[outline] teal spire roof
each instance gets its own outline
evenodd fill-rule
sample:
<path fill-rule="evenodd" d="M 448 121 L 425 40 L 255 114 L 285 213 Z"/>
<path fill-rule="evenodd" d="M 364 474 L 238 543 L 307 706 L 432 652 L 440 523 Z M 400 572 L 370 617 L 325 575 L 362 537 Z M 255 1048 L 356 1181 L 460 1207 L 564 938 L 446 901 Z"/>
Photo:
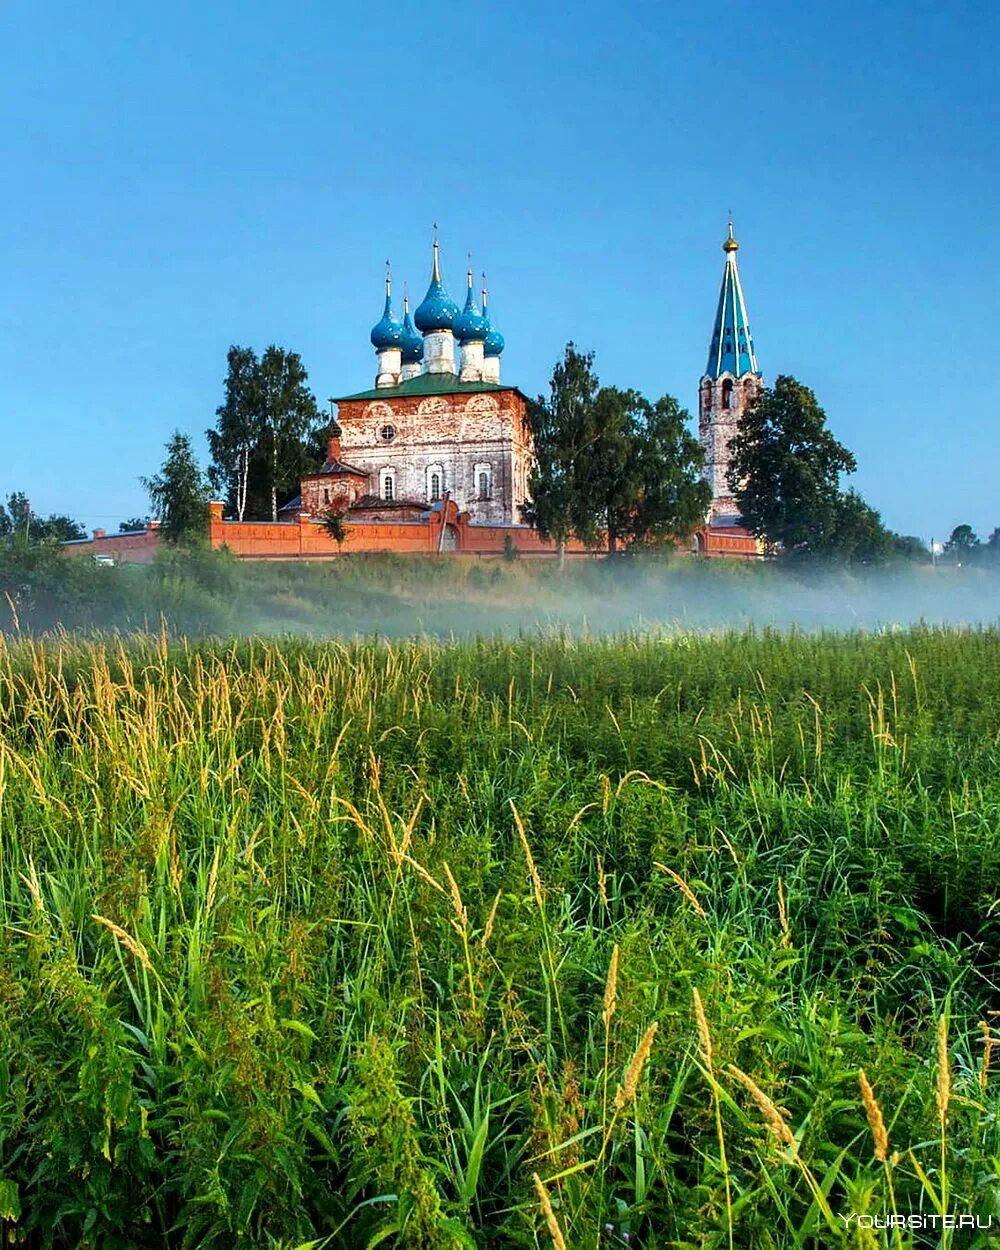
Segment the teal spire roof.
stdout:
<path fill-rule="evenodd" d="M 459 308 L 448 294 L 441 280 L 439 261 L 439 247 L 436 237 L 433 244 L 433 261 L 432 278 L 423 302 L 418 307 L 414 315 L 415 327 L 424 334 L 444 330 L 451 330 L 455 320 L 459 315 Z"/>
<path fill-rule="evenodd" d="M 454 321 L 453 330 L 460 343 L 484 342 L 490 327 L 489 321 L 480 310 L 473 291 L 473 278 L 470 259 L 470 267 L 467 273 L 467 297 L 463 311 Z"/>
<path fill-rule="evenodd" d="M 726 372 L 738 377 L 748 373 L 755 374 L 759 373 L 743 294 L 737 267 L 736 256 L 739 246 L 733 235 L 733 227 L 730 221 L 727 240 L 722 244 L 726 257 L 723 279 L 708 360 L 705 372 L 708 377 L 717 378 Z"/>
<path fill-rule="evenodd" d="M 505 342 L 503 335 L 493 326 L 488 313 L 488 292 L 485 282 L 485 273 L 483 277 L 484 285 L 482 289 L 482 313 L 487 326 L 487 331 L 484 343 L 484 356 L 499 357 L 504 350 Z"/>
<path fill-rule="evenodd" d="M 391 285 L 388 262 L 387 261 L 385 284 L 385 303 L 382 318 L 372 329 L 370 337 L 371 342 L 377 351 L 393 348 L 400 347 L 403 339 L 403 324 L 396 316 L 392 308 Z"/>
<path fill-rule="evenodd" d="M 403 309 L 404 308 L 401 360 L 403 364 L 415 364 L 421 361 L 423 354 L 423 338 L 415 329 L 409 309 L 408 297 L 404 295 Z"/>

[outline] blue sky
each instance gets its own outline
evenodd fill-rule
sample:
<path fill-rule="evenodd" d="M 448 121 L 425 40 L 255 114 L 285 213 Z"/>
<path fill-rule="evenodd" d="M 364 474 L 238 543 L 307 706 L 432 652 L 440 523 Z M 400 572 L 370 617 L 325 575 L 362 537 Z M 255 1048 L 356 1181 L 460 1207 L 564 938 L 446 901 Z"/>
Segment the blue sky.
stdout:
<path fill-rule="evenodd" d="M 894 528 L 932 538 L 967 520 L 984 536 L 1000 522 L 997 360 L 998 6 L 986 3 L 651 3 L 362 5 L 174 0 L 173 4 L 7 0 L 0 10 L 3 198 L 0 202 L 0 493 L 23 488 L 38 511 L 67 511 L 93 528 L 148 510 L 138 476 L 154 472 L 175 426 L 202 438 L 220 400 L 228 345 L 278 343 L 301 353 L 319 398 L 371 385 L 375 361 L 366 336 L 379 315 L 383 259 L 419 300 L 429 276 L 431 222 L 439 223 L 446 282 L 459 294 L 468 250 L 489 275 L 494 315 L 507 340 L 503 377 L 533 395 L 542 390 L 567 339 L 595 351 L 601 379 L 695 405 L 721 277 L 727 210 L 733 212 L 756 352 L 766 377 L 790 372 L 815 389 L 834 431 L 858 456 L 856 484 Z"/>

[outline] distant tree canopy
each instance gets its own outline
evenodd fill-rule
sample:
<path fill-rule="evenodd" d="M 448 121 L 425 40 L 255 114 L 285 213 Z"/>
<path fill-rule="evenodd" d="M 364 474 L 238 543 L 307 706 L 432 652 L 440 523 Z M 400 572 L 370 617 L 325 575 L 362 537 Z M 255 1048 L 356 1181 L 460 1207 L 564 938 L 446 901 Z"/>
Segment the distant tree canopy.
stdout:
<path fill-rule="evenodd" d="M 51 514 L 45 518 L 35 514 L 26 495 L 22 492 L 14 492 L 8 496 L 6 506 L 0 504 L 0 538 L 19 540 L 27 544 L 47 542 L 53 543 L 87 538 L 87 532 L 81 524 L 64 514 Z"/>
<path fill-rule="evenodd" d="M 957 562 L 976 555 L 981 544 L 971 525 L 962 523 L 954 528 L 943 549 L 945 554 Z"/>
<path fill-rule="evenodd" d="M 138 530 L 143 530 L 148 526 L 149 517 L 133 517 L 121 521 L 119 525 L 119 532 L 123 533 Z"/>
<path fill-rule="evenodd" d="M 580 353 L 571 342 L 553 371 L 548 398 L 541 397 L 529 405 L 528 416 L 535 442 L 536 463 L 529 482 L 530 501 L 523 509 L 524 518 L 561 547 L 573 536 L 592 545 L 604 533 L 609 554 L 657 541 L 687 536 L 702 520 L 710 502 L 710 489 L 698 474 L 703 460 L 700 445 L 687 429 L 688 416 L 670 396 L 651 402 L 635 391 L 601 386 L 593 370 L 593 353 Z"/>
<path fill-rule="evenodd" d="M 985 542 L 980 539 L 970 524 L 964 523 L 955 527 L 941 549 L 941 560 L 945 563 L 961 566 L 969 565 L 995 569 L 1000 568 L 1000 527 L 995 527 Z"/>
<path fill-rule="evenodd" d="M 166 445 L 166 457 L 159 473 L 153 477 L 140 479 L 149 494 L 153 513 L 160 522 L 160 533 L 166 541 L 184 546 L 197 545 L 206 538 L 209 518 L 207 484 L 193 453 L 190 437 L 176 430 Z"/>
<path fill-rule="evenodd" d="M 224 496 L 228 509 L 238 519 L 267 516 L 276 521 L 279 498 L 295 493 L 302 475 L 315 467 L 322 454 L 322 442 L 325 431 L 314 396 L 306 384 L 308 375 L 298 354 L 271 344 L 259 359 L 254 349 L 233 345 L 229 350 L 224 403 L 218 407 L 216 426 L 206 432 L 212 461 L 207 473 L 213 489 Z"/>
<path fill-rule="evenodd" d="M 851 563 L 876 564 L 893 558 L 925 559 L 928 551 L 919 539 L 897 535 L 885 527 L 879 513 L 853 489 L 842 490 L 841 477 L 856 470 L 855 456 L 827 429 L 827 417 L 812 391 L 792 377 L 780 375 L 772 387 L 764 387 L 743 416 L 737 435 L 729 444 L 732 454 L 727 481 L 737 500 L 743 525 L 775 549 L 791 555 L 807 555 Z"/>

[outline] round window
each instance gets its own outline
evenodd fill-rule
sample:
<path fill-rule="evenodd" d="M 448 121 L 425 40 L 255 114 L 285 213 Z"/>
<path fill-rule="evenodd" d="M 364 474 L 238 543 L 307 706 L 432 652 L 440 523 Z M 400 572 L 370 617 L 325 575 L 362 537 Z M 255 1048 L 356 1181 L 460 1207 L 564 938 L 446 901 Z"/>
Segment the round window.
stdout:
<path fill-rule="evenodd" d="M 389 443 L 393 441 L 396 435 L 396 428 L 390 424 L 387 424 L 382 426 L 380 432 L 380 438 L 385 443 Z"/>

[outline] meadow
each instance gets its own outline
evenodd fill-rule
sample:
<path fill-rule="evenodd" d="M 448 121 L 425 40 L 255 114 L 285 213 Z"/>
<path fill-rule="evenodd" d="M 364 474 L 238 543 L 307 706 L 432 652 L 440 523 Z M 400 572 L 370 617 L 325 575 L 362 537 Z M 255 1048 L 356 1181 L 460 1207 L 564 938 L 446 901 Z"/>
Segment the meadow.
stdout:
<path fill-rule="evenodd" d="M 65 1247 L 667 1247 L 988 1246 L 991 1232 L 958 1227 L 871 1229 L 876 1216 L 972 1213 L 1000 1228 L 996 949 L 1000 916 L 1000 632 L 920 627 L 871 633 L 635 632 L 597 638 L 560 631 L 464 640 L 183 640 L 161 635 L 14 637 L 0 648 L 0 1207 L 7 1245 Z"/>

